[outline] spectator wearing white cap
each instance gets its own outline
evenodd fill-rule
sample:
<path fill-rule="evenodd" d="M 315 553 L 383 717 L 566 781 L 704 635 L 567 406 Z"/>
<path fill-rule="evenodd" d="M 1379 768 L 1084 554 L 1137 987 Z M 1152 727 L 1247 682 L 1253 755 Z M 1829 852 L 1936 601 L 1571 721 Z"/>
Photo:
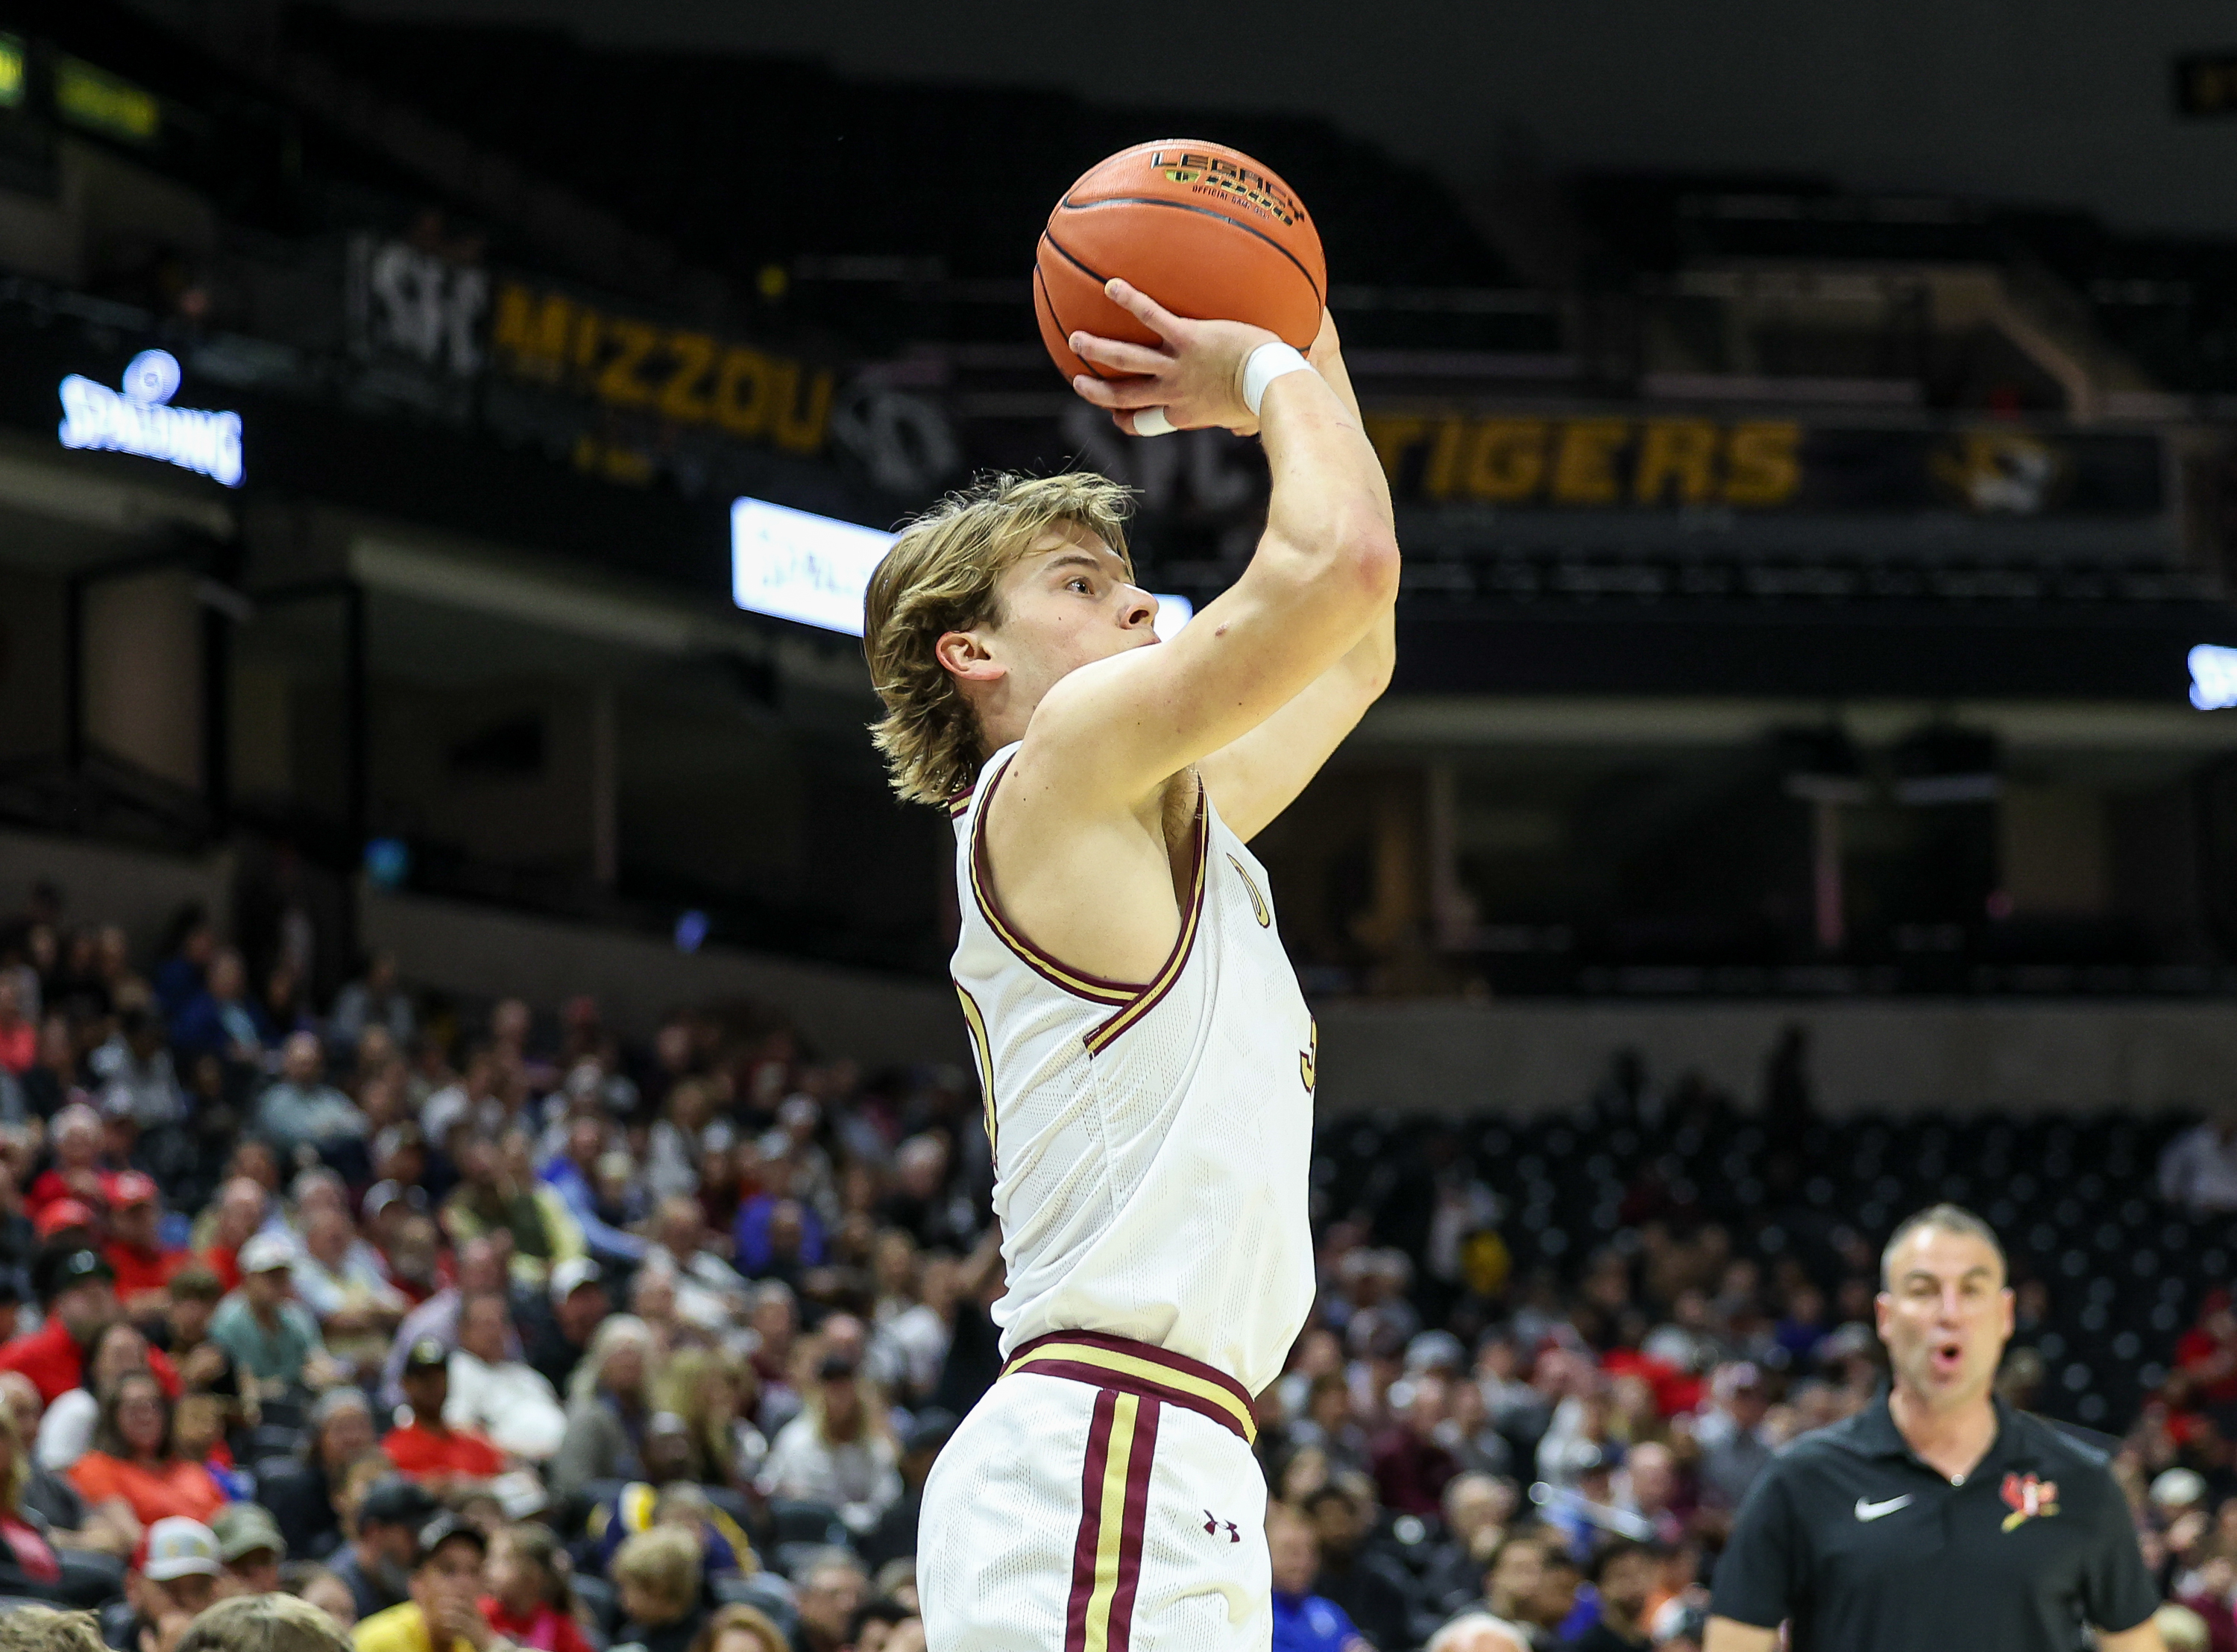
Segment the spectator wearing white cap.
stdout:
<path fill-rule="evenodd" d="M 232 1355 L 239 1371 L 271 1393 L 304 1386 L 324 1388 L 340 1379 L 342 1373 L 327 1352 L 318 1323 L 307 1310 L 290 1297 L 295 1253 L 287 1243 L 268 1234 L 258 1234 L 239 1251 L 241 1286 L 221 1302 L 210 1321 L 209 1336 Z"/>
<path fill-rule="evenodd" d="M 554 1269 L 550 1287 L 550 1312 L 536 1320 L 527 1342 L 525 1359 L 560 1392 L 567 1391 L 573 1373 L 600 1324 L 611 1312 L 611 1301 L 599 1265 L 585 1258 L 560 1262 Z"/>
<path fill-rule="evenodd" d="M 208 1525 L 183 1517 L 169 1517 L 151 1523 L 135 1550 L 126 1575 L 126 1598 L 135 1616 L 123 1641 L 129 1647 L 170 1644 L 182 1620 L 190 1620 L 214 1603 L 223 1570 L 220 1544 Z"/>

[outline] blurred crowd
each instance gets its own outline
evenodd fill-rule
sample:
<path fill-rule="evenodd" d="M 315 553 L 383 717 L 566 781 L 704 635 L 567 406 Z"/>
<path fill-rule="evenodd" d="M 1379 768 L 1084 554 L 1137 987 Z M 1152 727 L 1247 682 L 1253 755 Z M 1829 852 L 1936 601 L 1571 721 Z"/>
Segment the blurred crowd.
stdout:
<path fill-rule="evenodd" d="M 747 1004 L 677 1011 L 639 1048 L 613 1037 L 592 1001 L 463 1006 L 413 994 L 375 957 L 324 1006 L 304 1002 L 283 963 L 253 969 L 202 913 L 185 912 L 152 956 L 136 958 L 118 930 L 69 924 L 49 890 L 0 931 L 0 1596 L 91 1609 L 112 1647 L 170 1652 L 213 1601 L 280 1590 L 309 1603 L 368 1652 L 511 1643 L 547 1652 L 913 1652 L 922 1644 L 913 1559 L 921 1486 L 953 1427 L 997 1376 L 1001 1261 L 988 1214 L 992 1168 L 968 1075 L 938 1065 L 866 1072 Z M 1567 1267 L 1510 1266 L 1499 1201 L 1458 1165 L 1440 1176 L 1411 1246 L 1393 1245 L 1338 1184 L 1316 1190 L 1319 1301 L 1282 1379 L 1257 1400 L 1281 1652 L 1598 1652 L 1699 1647 L 1713 1557 L 1754 1477 L 1782 1443 L 1869 1404 L 1884 1374 L 1872 1320 L 1877 1254 L 1846 1227 L 1811 1260 L 1716 1220 L 1629 1221 Z M 2107 1438 L 2170 1601 L 2169 1633 L 2237 1652 L 2237 1315 L 2226 1294 L 2211 1300 L 2126 1440 Z M 2023 1404 L 2043 1373 L 2026 1345 L 2043 1287 L 2028 1282 L 2006 1390 Z"/>

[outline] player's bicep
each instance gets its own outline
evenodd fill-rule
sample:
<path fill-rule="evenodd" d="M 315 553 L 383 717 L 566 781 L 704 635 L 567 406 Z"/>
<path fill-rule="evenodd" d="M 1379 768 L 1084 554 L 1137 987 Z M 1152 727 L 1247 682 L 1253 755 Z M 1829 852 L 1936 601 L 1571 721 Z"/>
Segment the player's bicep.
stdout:
<path fill-rule="evenodd" d="M 1310 783 L 1380 694 L 1382 680 L 1349 668 L 1342 661 L 1261 723 L 1198 762 L 1199 772 L 1222 820 L 1247 842 L 1280 815 Z"/>
<path fill-rule="evenodd" d="M 1137 649 L 1075 669 L 1050 688 L 1033 714 L 1020 760 L 1062 780 L 1086 813 L 1131 806 L 1170 776 L 1234 741 L 1267 721 L 1338 662 L 1388 605 L 1394 566 L 1371 533 L 1363 529 L 1356 555 L 1308 556 L 1269 537 L 1237 584 L 1209 604 L 1171 642 Z"/>

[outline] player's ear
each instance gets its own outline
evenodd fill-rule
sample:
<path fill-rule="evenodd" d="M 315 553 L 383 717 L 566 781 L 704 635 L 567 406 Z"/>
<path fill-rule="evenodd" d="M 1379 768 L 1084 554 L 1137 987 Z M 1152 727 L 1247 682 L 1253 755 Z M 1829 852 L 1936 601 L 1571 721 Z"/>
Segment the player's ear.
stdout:
<path fill-rule="evenodd" d="M 955 677 L 967 681 L 992 682 L 1006 675 L 1006 666 L 995 660 L 979 634 L 972 631 L 949 631 L 940 636 L 935 645 L 935 656 L 944 669 Z"/>

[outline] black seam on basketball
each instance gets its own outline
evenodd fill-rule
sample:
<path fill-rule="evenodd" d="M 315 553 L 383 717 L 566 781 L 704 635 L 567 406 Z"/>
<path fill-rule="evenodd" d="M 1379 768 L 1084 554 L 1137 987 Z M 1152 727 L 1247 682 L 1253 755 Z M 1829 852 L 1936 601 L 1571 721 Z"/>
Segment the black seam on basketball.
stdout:
<path fill-rule="evenodd" d="M 1103 207 L 1122 205 L 1146 205 L 1181 210 L 1214 218 L 1261 239 L 1290 261 L 1305 280 L 1319 306 L 1325 309 L 1325 299 L 1318 285 L 1299 259 L 1273 237 L 1247 223 L 1206 207 L 1151 197 L 1115 197 L 1084 203 L 1075 203 L 1067 197 L 1059 205 L 1059 211 L 1089 211 Z"/>
<path fill-rule="evenodd" d="M 1065 348 L 1080 358 L 1080 365 L 1102 380 L 1110 380 L 1110 374 L 1072 348 L 1072 329 L 1065 326 L 1065 318 L 1056 313 L 1056 293 L 1049 290 L 1049 284 L 1040 277 L 1040 264 L 1033 264 L 1033 286 L 1038 286 L 1049 305 L 1049 319 L 1056 323 L 1056 331 L 1065 336 Z M 1056 248 L 1056 254 L 1099 287 L 1111 278 L 1098 274 L 1071 253 L 1072 250 L 1043 229 L 1039 239 Z"/>

